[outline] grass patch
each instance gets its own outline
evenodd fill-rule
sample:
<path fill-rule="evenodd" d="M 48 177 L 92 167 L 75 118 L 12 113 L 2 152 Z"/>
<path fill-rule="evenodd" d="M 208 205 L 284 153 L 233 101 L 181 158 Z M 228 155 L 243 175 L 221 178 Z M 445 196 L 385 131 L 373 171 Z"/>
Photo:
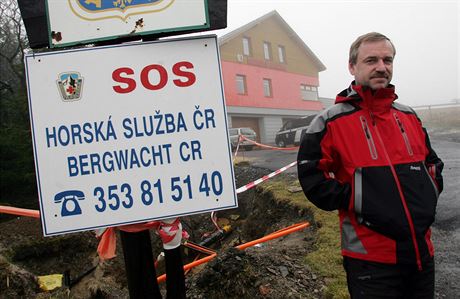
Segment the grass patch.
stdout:
<path fill-rule="evenodd" d="M 238 156 L 234 158 L 233 163 L 234 166 L 238 166 L 237 165 L 241 167 L 245 166 L 249 166 L 250 165 L 249 160 Z"/>
<path fill-rule="evenodd" d="M 340 238 L 339 221 L 337 212 L 328 212 L 321 210 L 308 201 L 302 191 L 296 192 L 292 192 L 288 190 L 301 188 L 297 180 L 284 176 L 280 176 L 259 186 L 265 191 L 271 191 L 276 200 L 284 202 L 294 205 L 302 210 L 309 210 L 312 214 L 315 222 L 310 224 L 317 226 L 317 240 L 316 245 L 312 252 L 305 257 L 305 263 L 309 265 L 313 271 L 317 273 L 323 277 L 326 283 L 326 288 L 323 292 L 323 297 L 336 299 L 349 298 L 346 280 L 345 272 L 342 265 L 342 259 L 340 251 Z"/>

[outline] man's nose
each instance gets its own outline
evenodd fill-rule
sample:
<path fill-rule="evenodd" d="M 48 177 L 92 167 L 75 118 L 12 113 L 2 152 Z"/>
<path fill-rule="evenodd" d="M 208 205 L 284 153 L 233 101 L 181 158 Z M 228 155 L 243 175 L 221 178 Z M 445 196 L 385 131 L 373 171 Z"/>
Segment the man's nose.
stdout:
<path fill-rule="evenodd" d="M 384 59 L 379 59 L 377 63 L 376 69 L 379 71 L 384 71 L 386 70 L 386 66 L 384 61 L 382 60 Z"/>

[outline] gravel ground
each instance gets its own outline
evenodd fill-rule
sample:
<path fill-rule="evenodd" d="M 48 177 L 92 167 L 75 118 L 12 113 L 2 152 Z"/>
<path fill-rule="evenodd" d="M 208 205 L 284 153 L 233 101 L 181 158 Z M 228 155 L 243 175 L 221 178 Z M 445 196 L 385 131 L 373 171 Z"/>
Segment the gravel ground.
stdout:
<path fill-rule="evenodd" d="M 433 238 L 435 246 L 436 278 L 436 298 L 445 298 L 449 299 L 460 298 L 460 286 L 458 283 L 460 279 L 460 200 L 459 196 L 460 190 L 460 131 L 454 128 L 447 130 L 432 130 L 430 133 L 432 146 L 444 163 L 443 178 L 444 176 L 444 189 L 440 196 L 438 203 L 436 219 L 433 228 Z"/>

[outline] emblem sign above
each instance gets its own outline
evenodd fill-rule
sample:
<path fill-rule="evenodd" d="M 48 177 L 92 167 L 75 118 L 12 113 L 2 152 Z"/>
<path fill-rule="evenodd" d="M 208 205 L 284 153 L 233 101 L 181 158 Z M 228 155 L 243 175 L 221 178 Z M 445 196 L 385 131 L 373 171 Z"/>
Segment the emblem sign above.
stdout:
<path fill-rule="evenodd" d="M 197 29 L 210 27 L 207 0 L 77 0 L 46 0 L 49 37 L 49 43 L 51 47 L 62 47 L 114 39 L 122 37 L 137 35 L 145 35 L 157 33 Z"/>

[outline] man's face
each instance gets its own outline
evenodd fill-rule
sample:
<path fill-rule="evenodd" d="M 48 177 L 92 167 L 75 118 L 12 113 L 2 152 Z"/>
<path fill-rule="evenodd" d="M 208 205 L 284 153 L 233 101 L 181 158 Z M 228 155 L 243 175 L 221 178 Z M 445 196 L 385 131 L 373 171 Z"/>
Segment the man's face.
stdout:
<path fill-rule="evenodd" d="M 355 78 L 356 84 L 360 85 L 367 86 L 374 90 L 387 87 L 392 78 L 394 53 L 393 48 L 390 42 L 386 40 L 374 42 L 363 42 L 358 49 L 358 54 L 356 64 L 349 64 L 349 71 Z"/>

